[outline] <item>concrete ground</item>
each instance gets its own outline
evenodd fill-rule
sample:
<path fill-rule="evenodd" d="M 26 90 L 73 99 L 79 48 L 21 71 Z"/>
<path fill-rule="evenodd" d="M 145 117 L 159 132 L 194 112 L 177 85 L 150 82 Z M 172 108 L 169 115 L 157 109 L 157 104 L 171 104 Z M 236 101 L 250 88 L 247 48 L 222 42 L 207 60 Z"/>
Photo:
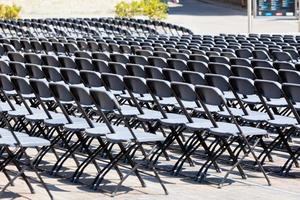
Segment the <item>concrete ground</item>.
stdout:
<path fill-rule="evenodd" d="M 195 182 L 192 177 L 196 174 L 204 160 L 194 154 L 195 167 L 190 167 L 186 164 L 180 175 L 175 176 L 166 171 L 175 163 L 172 161 L 166 161 L 161 158 L 158 167 L 164 170 L 160 170 L 161 177 L 170 193 L 168 196 L 164 195 L 163 190 L 154 178 L 150 176 L 151 171 L 146 170 L 142 170 L 142 174 L 146 181 L 147 187 L 143 189 L 139 184 L 137 178 L 133 176 L 126 180 L 115 199 L 119 199 L 123 200 L 130 199 L 155 199 L 159 200 L 170 199 L 176 200 L 189 199 L 194 200 L 198 199 L 209 200 L 223 199 L 230 200 L 277 200 L 281 199 L 288 200 L 300 200 L 300 192 L 299 188 L 300 182 L 300 169 L 293 169 L 290 176 L 286 177 L 279 176 L 274 173 L 268 173 L 273 186 L 267 186 L 266 182 L 261 173 L 249 165 L 251 158 L 248 159 L 248 165 L 243 165 L 249 179 L 243 180 L 237 175 L 235 170 L 234 174 L 230 175 L 228 180 L 222 189 L 217 188 L 217 184 L 225 174 L 229 167 L 220 160 L 220 165 L 223 172 L 220 174 L 211 169 L 207 178 L 203 183 Z M 47 184 L 56 200 L 63 200 L 67 199 L 78 200 L 87 199 L 85 200 L 96 199 L 111 199 L 110 194 L 114 189 L 119 180 L 115 172 L 110 173 L 105 180 L 103 186 L 97 191 L 91 190 L 86 184 L 90 183 L 96 175 L 95 168 L 91 165 L 86 169 L 86 173 L 80 183 L 75 184 L 71 183 L 69 179 L 56 176 L 51 176 L 45 172 L 42 173 L 44 180 Z M 31 177 L 31 181 L 37 194 L 30 194 L 28 189 L 22 179 L 17 179 L 14 186 L 9 187 L 6 193 L 0 198 L 5 199 L 32 199 L 37 200 L 44 199 L 48 199 L 46 192 L 37 181 L 35 175 L 31 172 L 26 174 Z M 275 170 L 285 161 L 284 154 L 277 152 L 274 154 L 275 164 L 267 163 L 266 168 L 267 170 L 271 169 Z M 75 165 L 70 159 L 59 175 L 65 177 L 69 177 L 76 169 Z M 41 168 L 48 169 L 54 164 L 54 156 L 50 154 L 44 159 L 50 162 L 41 164 Z M 8 181 L 1 172 L 0 177 L 0 189 Z M 173 159 L 179 155 L 173 151 L 169 151 Z M 121 167 L 124 173 L 128 173 L 128 168 Z M 35 150 L 30 150 L 29 154 L 35 153 Z M 16 172 L 15 168 L 11 167 L 9 169 Z M 103 162 L 99 162 L 100 166 L 103 166 Z M 197 151 L 198 155 L 202 151 Z M 79 160 L 82 157 L 78 156 Z"/>
<path fill-rule="evenodd" d="M 183 26 L 187 27 L 194 31 L 194 33 L 207 34 L 232 33 L 234 34 L 241 33 L 247 33 L 247 24 L 248 20 L 246 10 L 238 6 L 230 5 L 222 3 L 217 3 L 213 1 L 209 0 L 181 0 L 180 4 L 170 8 L 170 14 L 167 20 L 169 22 L 179 24 Z M 253 33 L 292 33 L 296 34 L 298 29 L 297 20 L 289 18 L 283 18 L 279 19 L 269 18 L 263 17 L 265 18 L 255 18 L 253 21 Z"/>

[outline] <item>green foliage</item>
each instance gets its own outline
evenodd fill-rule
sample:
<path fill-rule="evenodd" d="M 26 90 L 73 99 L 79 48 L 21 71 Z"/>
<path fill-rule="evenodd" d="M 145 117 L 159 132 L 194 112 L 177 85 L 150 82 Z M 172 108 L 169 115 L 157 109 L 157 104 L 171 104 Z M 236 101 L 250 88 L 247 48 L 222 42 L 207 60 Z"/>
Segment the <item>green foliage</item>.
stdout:
<path fill-rule="evenodd" d="M 163 2 L 160 0 L 134 0 L 130 2 L 132 3 L 127 3 L 122 0 L 122 1 L 117 4 L 115 8 L 115 12 L 117 16 L 122 17 L 127 17 L 132 18 L 132 17 L 141 15 L 149 17 L 150 19 L 154 19 L 158 20 L 165 19 L 167 16 L 168 8 L 167 4 Z"/>
<path fill-rule="evenodd" d="M 10 6 L 11 5 L 0 4 L 0 19 L 15 19 L 19 18 L 20 10 L 21 12 L 21 7 L 14 4 Z"/>

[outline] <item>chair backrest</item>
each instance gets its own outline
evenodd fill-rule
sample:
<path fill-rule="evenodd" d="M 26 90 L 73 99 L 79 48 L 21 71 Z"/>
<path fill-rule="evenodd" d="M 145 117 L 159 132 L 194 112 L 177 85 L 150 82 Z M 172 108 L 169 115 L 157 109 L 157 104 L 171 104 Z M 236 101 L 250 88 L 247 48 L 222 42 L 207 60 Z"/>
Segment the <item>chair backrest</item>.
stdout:
<path fill-rule="evenodd" d="M 123 76 L 128 75 L 129 75 L 129 73 L 126 68 L 125 65 L 125 64 L 117 62 L 110 62 L 108 63 L 109 69 L 110 67 L 113 73 Z"/>
<path fill-rule="evenodd" d="M 222 106 L 227 103 L 224 102 L 226 102 L 221 91 L 218 88 L 210 86 L 195 86 L 195 91 L 199 100 L 204 104 L 209 105 L 220 106 Z"/>
<path fill-rule="evenodd" d="M 128 56 L 123 54 L 117 53 L 114 53 L 110 54 L 110 57 L 111 61 L 125 64 L 129 62 L 129 60 Z"/>
<path fill-rule="evenodd" d="M 184 82 L 184 80 L 182 76 L 182 72 L 178 70 L 173 69 L 169 69 L 165 68 L 167 69 L 162 69 L 162 71 L 167 80 L 171 81 Z"/>
<path fill-rule="evenodd" d="M 124 76 L 123 80 L 125 84 L 127 90 L 133 93 L 145 95 L 143 94 L 149 94 L 149 90 L 146 84 L 146 80 L 142 78 L 138 77 L 130 76 Z"/>
<path fill-rule="evenodd" d="M 21 53 L 17 52 L 8 52 L 7 54 L 8 58 L 12 61 L 18 62 L 25 63 L 25 59 L 24 57 Z"/>
<path fill-rule="evenodd" d="M 236 65 L 232 65 L 231 68 L 231 70 L 233 74 L 233 76 L 237 76 L 251 79 L 255 79 L 256 78 L 252 68 L 251 67 Z"/>
<path fill-rule="evenodd" d="M 111 60 L 108 53 L 102 52 L 94 52 L 93 51 L 92 56 L 94 59 L 102 60 L 107 62 L 111 61 Z"/>
<path fill-rule="evenodd" d="M 190 56 L 190 60 L 197 61 L 201 61 L 207 63 L 209 62 L 209 60 L 208 56 L 199 54 L 191 54 Z"/>
<path fill-rule="evenodd" d="M 83 86 L 76 86 L 73 85 L 69 86 L 70 91 L 74 98 L 76 102 L 80 105 L 88 106 L 92 106 L 93 105 L 93 101 L 90 96 L 87 88 Z"/>
<path fill-rule="evenodd" d="M 280 51 L 272 51 L 272 54 L 275 60 L 280 61 L 287 61 L 289 62 L 293 60 L 289 53 Z"/>
<path fill-rule="evenodd" d="M 74 56 L 77 57 L 83 58 L 92 59 L 92 55 L 88 52 L 84 51 L 76 51 L 75 53 L 74 51 Z"/>
<path fill-rule="evenodd" d="M 112 93 L 99 89 L 90 89 L 90 95 L 93 100 L 94 103 L 99 110 L 112 111 L 113 111 L 119 108 L 120 106 L 116 99 L 115 98 Z"/>
<path fill-rule="evenodd" d="M 12 82 L 15 88 L 20 94 L 25 95 L 33 94 L 33 91 L 29 83 L 29 80 L 26 78 L 14 76 L 11 77 L 11 82 Z"/>
<path fill-rule="evenodd" d="M 207 85 L 207 83 L 205 79 L 204 74 L 198 72 L 190 71 L 183 71 L 182 74 L 182 76 L 185 81 L 185 82 L 195 85 Z"/>
<path fill-rule="evenodd" d="M 42 60 L 40 56 L 38 54 L 32 53 L 24 53 L 24 56 L 26 63 L 30 63 L 40 65 L 42 64 Z"/>
<path fill-rule="evenodd" d="M 106 73 L 102 73 L 101 77 L 104 85 L 105 86 L 107 90 L 120 91 L 124 92 L 126 88 L 125 89 L 125 85 L 123 81 L 123 77 L 119 75 Z"/>
<path fill-rule="evenodd" d="M 74 99 L 72 95 L 69 90 L 69 86 L 63 83 L 50 82 L 49 85 L 49 87 L 52 93 L 56 100 L 58 100 L 58 104 L 60 102 L 72 102 Z"/>
<path fill-rule="evenodd" d="M 287 99 L 291 100 L 291 101 L 293 104 L 298 103 L 300 102 L 300 86 L 299 84 L 289 83 L 286 83 L 282 84 L 282 89 L 284 93 L 287 98 Z"/>
<path fill-rule="evenodd" d="M 230 65 L 230 63 L 229 58 L 222 56 L 210 56 L 209 59 L 210 62 L 216 63 L 220 63 L 228 65 Z"/>
<path fill-rule="evenodd" d="M 176 52 L 172 53 L 171 52 L 171 57 L 175 59 L 185 60 L 185 61 L 189 60 L 189 58 L 188 54 Z"/>
<path fill-rule="evenodd" d="M 28 72 L 29 77 L 32 78 L 42 79 L 45 78 L 44 72 L 43 72 L 41 67 L 40 65 L 32 64 L 26 64 L 25 66 Z"/>
<path fill-rule="evenodd" d="M 75 60 L 74 60 L 79 70 L 89 70 L 94 71 L 95 69 L 90 59 L 84 58 L 75 58 Z"/>
<path fill-rule="evenodd" d="M 205 78 L 208 84 L 208 85 L 213 86 L 224 92 L 224 91 L 228 91 L 230 90 L 230 86 L 228 80 L 229 79 L 225 76 L 217 74 L 205 74 Z"/>
<path fill-rule="evenodd" d="M 162 72 L 162 69 L 157 67 L 149 66 L 144 66 L 144 68 L 145 74 L 147 78 L 161 79 L 165 79 L 165 78 Z"/>
<path fill-rule="evenodd" d="M 0 74 L 0 85 L 1 89 L 5 92 L 15 91 L 14 85 L 12 83 L 10 79 L 10 76 L 4 74 Z"/>
<path fill-rule="evenodd" d="M 254 73 L 258 80 L 259 79 L 275 81 L 279 81 L 279 76 L 277 70 L 272 68 L 260 67 L 255 67 L 254 69 Z"/>
<path fill-rule="evenodd" d="M 59 56 L 58 59 L 60 63 L 60 66 L 64 68 L 78 69 L 77 68 L 77 66 L 73 58 L 65 56 Z"/>
<path fill-rule="evenodd" d="M 233 91 L 239 94 L 241 94 L 245 96 L 249 95 L 253 95 L 256 94 L 256 89 L 254 85 L 254 81 L 250 79 L 241 77 L 235 77 L 233 76 L 229 78 L 229 82 Z"/>
<path fill-rule="evenodd" d="M 173 82 L 171 84 L 172 91 L 173 90 L 176 97 L 180 98 L 180 100 L 187 101 L 191 101 L 195 102 L 197 101 L 197 97 L 194 91 L 194 86 L 190 84 L 187 83 Z"/>
<path fill-rule="evenodd" d="M 300 123 L 299 109 L 293 105 L 300 102 L 300 85 L 291 83 L 285 83 L 283 84 L 282 85 L 282 89 L 286 100 L 287 100 L 289 107 L 294 115 L 298 123 Z"/>
<path fill-rule="evenodd" d="M 252 67 L 262 67 L 273 68 L 273 66 L 271 62 L 266 60 L 264 60 L 252 59 L 251 62 Z"/>
<path fill-rule="evenodd" d="M 290 70 L 282 69 L 278 71 L 278 73 L 282 82 L 285 83 L 289 83 L 300 84 L 300 72 L 299 72 L 295 70 Z"/>
<path fill-rule="evenodd" d="M 273 67 L 278 70 L 283 69 L 295 70 L 296 68 L 293 63 L 284 61 L 274 61 L 273 63 Z"/>
<path fill-rule="evenodd" d="M 210 111 L 208 106 L 206 105 L 211 105 L 220 107 L 224 105 L 226 106 L 226 104 L 221 92 L 221 91 L 214 87 L 208 86 L 195 86 L 195 92 L 197 96 L 197 98 L 201 104 L 201 105 L 205 111 L 205 113 L 211 122 L 214 127 L 218 127 L 218 126 Z"/>
<path fill-rule="evenodd" d="M 14 73 L 14 75 L 22 77 L 26 77 L 28 74 L 28 72 L 26 68 L 24 63 L 18 62 L 9 62 L 9 65 L 11 69 Z"/>
<path fill-rule="evenodd" d="M 0 71 L 2 74 L 13 75 L 13 71 L 12 70 L 8 64 L 8 62 L 3 60 L 0 60 Z"/>
<path fill-rule="evenodd" d="M 45 98 L 49 98 L 53 96 L 49 88 L 49 83 L 47 81 L 39 79 L 30 79 L 29 82 L 35 94 L 37 94 L 41 99 Z"/>
<path fill-rule="evenodd" d="M 183 112 L 187 118 L 190 123 L 194 122 L 187 110 L 182 101 L 196 102 L 195 103 L 198 107 L 199 105 L 197 101 L 197 97 L 194 91 L 194 86 L 190 84 L 185 83 L 173 82 L 172 84 L 171 82 L 171 87 L 180 106 Z"/>
<path fill-rule="evenodd" d="M 168 67 L 170 68 L 182 71 L 184 70 L 188 70 L 188 68 L 185 60 L 177 59 L 173 58 L 169 58 L 167 59 Z"/>
<path fill-rule="evenodd" d="M 208 64 L 208 67 L 211 73 L 223 75 L 228 77 L 232 75 L 232 73 L 230 69 L 230 66 L 226 64 L 212 62 Z"/>
<path fill-rule="evenodd" d="M 170 84 L 168 81 L 155 79 L 147 79 L 146 81 L 147 85 L 149 88 L 152 94 L 156 95 L 155 96 L 163 98 L 168 97 L 173 97 L 173 93 L 171 89 Z"/>
<path fill-rule="evenodd" d="M 130 63 L 138 64 L 143 65 L 149 65 L 149 64 L 146 57 L 145 56 L 137 55 L 129 55 L 129 59 Z"/>
<path fill-rule="evenodd" d="M 237 49 L 235 52 L 237 56 L 237 57 L 242 58 L 249 58 L 253 57 L 252 52 L 248 49 L 242 48 L 244 49 Z"/>
<path fill-rule="evenodd" d="M 81 84 L 82 82 L 80 75 L 78 70 L 74 69 L 62 68 L 61 67 L 60 72 L 65 82 L 69 84 Z"/>
<path fill-rule="evenodd" d="M 52 66 L 56 67 L 60 67 L 60 64 L 57 57 L 52 55 L 41 55 L 41 58 L 44 65 Z"/>
<path fill-rule="evenodd" d="M 244 66 L 251 67 L 251 63 L 249 59 L 243 58 L 231 58 L 230 61 L 231 65 L 239 65 Z"/>
<path fill-rule="evenodd" d="M 254 83 L 255 86 L 257 91 L 258 91 L 258 94 L 263 96 L 264 97 L 268 99 L 278 99 L 283 97 L 283 95 L 280 83 L 274 81 L 266 80 L 255 80 Z"/>
<path fill-rule="evenodd" d="M 152 66 L 161 67 L 159 68 L 164 68 L 168 67 L 168 66 L 166 58 L 161 57 L 149 56 L 148 59 L 149 64 Z"/>
<path fill-rule="evenodd" d="M 97 87 L 102 87 L 103 85 L 101 77 L 101 74 L 97 72 L 86 70 L 81 70 L 80 72 L 80 76 L 83 82 L 86 87 L 92 87 L 90 88 Z"/>
<path fill-rule="evenodd" d="M 129 74 L 129 75 L 139 77 L 145 78 L 146 76 L 144 69 L 145 68 L 141 65 L 128 63 L 127 65 L 126 63 L 126 68 Z"/>
<path fill-rule="evenodd" d="M 50 66 L 42 66 L 42 71 L 43 71 L 45 76 L 48 81 L 58 82 L 60 81 L 64 81 L 62 76 L 59 70 L 59 68 Z"/>
<path fill-rule="evenodd" d="M 204 74 L 209 72 L 208 64 L 204 62 L 200 61 L 195 61 L 189 60 L 187 63 L 187 65 L 189 69 L 189 70 L 202 73 Z"/>

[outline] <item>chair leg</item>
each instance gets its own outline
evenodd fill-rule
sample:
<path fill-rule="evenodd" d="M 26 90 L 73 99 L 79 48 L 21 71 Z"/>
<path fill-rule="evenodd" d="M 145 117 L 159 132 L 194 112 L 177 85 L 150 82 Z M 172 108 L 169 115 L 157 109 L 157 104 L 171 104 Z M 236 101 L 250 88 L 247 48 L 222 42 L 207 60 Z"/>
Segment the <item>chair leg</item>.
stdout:
<path fill-rule="evenodd" d="M 247 138 L 246 138 L 242 135 L 243 138 L 246 144 L 250 151 L 250 152 L 254 158 L 257 163 L 259 167 L 259 168 L 263 174 L 269 186 L 271 186 L 271 184 L 270 180 L 263 167 L 259 161 L 258 158 L 255 153 L 251 147 L 251 146 L 248 141 Z"/>
<path fill-rule="evenodd" d="M 32 163 L 32 162 L 29 157 L 26 156 L 27 159 L 29 163 L 29 166 L 34 172 L 38 178 L 44 189 L 45 189 L 51 200 L 54 199 L 49 189 L 39 173 L 35 167 Z"/>
<path fill-rule="evenodd" d="M 126 174 L 118 184 L 115 189 L 111 196 L 114 197 L 124 181 L 134 172 L 138 171 L 139 165 L 140 167 L 142 163 L 136 163 L 130 171 L 130 172 Z M 160 178 L 160 177 L 153 164 L 150 160 L 149 162 L 150 167 L 153 171 L 155 175 L 155 176 L 159 182 L 163 189 L 166 195 L 168 195 L 168 192 L 165 186 Z M 145 161 L 149 161 L 148 160 L 151 155 L 155 150 L 157 146 L 155 145 L 146 156 L 144 159 Z"/>
<path fill-rule="evenodd" d="M 225 175 L 224 177 L 219 184 L 219 186 L 217 187 L 221 188 L 223 187 L 224 183 L 227 179 L 229 175 L 233 172 L 234 168 L 235 168 L 249 155 L 250 151 L 253 151 L 254 150 L 256 146 L 259 141 L 259 139 L 257 139 L 257 140 L 253 145 L 250 150 L 243 155 L 242 158 L 241 158 L 236 162 L 234 164 L 230 169 Z"/>

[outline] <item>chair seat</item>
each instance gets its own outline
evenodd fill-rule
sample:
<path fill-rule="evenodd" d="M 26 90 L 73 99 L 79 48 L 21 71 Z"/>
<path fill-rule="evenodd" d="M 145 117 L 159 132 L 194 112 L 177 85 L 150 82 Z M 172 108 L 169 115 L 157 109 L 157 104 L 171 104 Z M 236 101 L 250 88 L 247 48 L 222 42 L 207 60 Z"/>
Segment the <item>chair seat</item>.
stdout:
<path fill-rule="evenodd" d="M 32 99 L 36 98 L 34 94 L 22 94 L 23 98 L 26 99 Z"/>
<path fill-rule="evenodd" d="M 144 113 L 145 114 L 141 114 L 137 115 L 138 120 L 143 121 L 156 121 L 163 118 L 163 117 L 160 111 L 149 110 L 147 109 L 143 109 Z"/>
<path fill-rule="evenodd" d="M 153 102 L 153 99 L 150 94 L 145 94 L 142 98 L 141 96 L 135 97 L 139 100 L 138 101 L 146 103 Z"/>
<path fill-rule="evenodd" d="M 121 93 L 120 95 L 119 93 L 119 97 L 122 99 L 131 99 L 130 95 L 126 93 L 126 94 Z"/>
<path fill-rule="evenodd" d="M 37 114 L 27 115 L 25 116 L 25 120 L 26 119 L 29 121 L 37 122 L 38 121 L 43 121 L 48 118 L 46 114 L 42 113 L 35 113 Z"/>
<path fill-rule="evenodd" d="M 244 113 L 242 109 L 232 108 L 230 108 L 230 110 L 234 116 L 239 116 L 244 115 Z M 223 110 L 225 111 L 221 111 L 217 112 L 218 114 L 219 115 L 223 117 L 231 117 L 231 116 L 227 110 Z"/>
<path fill-rule="evenodd" d="M 223 91 L 223 92 L 225 99 L 230 100 L 235 100 L 236 98 L 233 93 L 232 91 Z"/>
<path fill-rule="evenodd" d="M 185 125 L 188 130 L 192 131 L 196 131 L 208 129 L 213 127 L 213 126 L 210 120 L 203 119 L 195 120 L 193 118 L 193 123 L 186 123 L 186 125 Z"/>
<path fill-rule="evenodd" d="M 239 132 L 239 131 L 236 125 L 234 124 L 222 122 L 218 122 L 220 123 L 217 123 L 219 127 L 215 128 L 211 128 L 209 129 L 211 134 L 217 135 L 220 136 L 238 136 Z M 242 131 L 245 136 L 254 136 L 267 135 L 268 133 L 266 130 L 252 127 L 244 126 L 240 126 L 240 127 Z"/>
<path fill-rule="evenodd" d="M 8 111 L 8 115 L 12 117 L 23 117 L 29 114 L 27 110 L 23 108 L 21 109 L 19 109 Z"/>
<path fill-rule="evenodd" d="M 112 134 L 110 130 L 109 129 L 106 124 L 102 123 L 98 123 L 97 127 L 93 128 L 89 128 L 85 130 L 85 133 L 90 136 L 93 137 L 106 136 L 108 134 Z M 112 125 L 112 127 L 116 134 L 117 133 L 123 133 L 127 131 L 128 133 L 128 128 L 126 127 Z"/>
<path fill-rule="evenodd" d="M 145 132 L 137 130 L 133 130 L 135 136 L 138 142 L 151 142 L 164 141 L 165 139 L 165 137 L 161 134 L 159 133 L 155 134 L 147 132 Z M 110 134 L 106 135 L 106 138 L 109 142 L 116 143 L 131 141 L 135 140 L 134 139 L 133 135 L 127 129 L 127 131 Z"/>
<path fill-rule="evenodd" d="M 275 115 L 274 116 L 275 119 L 271 120 L 272 119 L 268 120 L 268 122 L 269 124 L 277 127 L 288 126 L 292 126 L 298 124 L 297 120 L 294 118 L 285 116 Z"/>
<path fill-rule="evenodd" d="M 175 106 L 173 105 L 178 104 L 177 100 L 173 97 L 167 97 L 169 98 L 164 98 L 161 100 L 159 100 L 159 104 L 163 106 Z"/>
<path fill-rule="evenodd" d="M 299 102 L 295 102 L 297 103 L 293 104 L 294 108 L 298 111 L 300 110 L 300 103 Z"/>
<path fill-rule="evenodd" d="M 167 113 L 167 118 L 163 118 L 159 119 L 159 120 L 162 125 L 169 126 L 174 126 L 183 125 L 187 123 L 188 123 L 188 121 L 185 115 L 169 113 Z"/>
<path fill-rule="evenodd" d="M 11 110 L 12 110 L 8 103 L 2 102 L 0 102 L 0 112 L 7 112 Z"/>
<path fill-rule="evenodd" d="M 251 104 L 260 104 L 261 102 L 261 101 L 257 95 L 249 95 L 245 98 L 241 98 L 241 99 L 244 103 Z"/>
<path fill-rule="evenodd" d="M 136 107 L 126 105 L 122 105 L 121 107 L 122 113 L 123 115 L 128 117 L 129 116 L 135 116 L 140 114 L 140 113 Z M 119 112 L 117 111 L 114 113 L 117 115 L 119 115 Z"/>
<path fill-rule="evenodd" d="M 72 131 L 74 132 L 83 131 L 87 129 L 91 128 L 87 122 L 83 119 L 82 120 L 74 121 L 72 122 L 74 123 L 69 124 L 65 124 L 64 127 L 67 131 Z M 94 127 L 97 127 L 103 125 L 100 123 L 93 123 Z"/>
<path fill-rule="evenodd" d="M 269 115 L 266 113 L 255 111 L 247 111 L 249 115 L 241 115 L 240 117 L 245 120 L 249 122 L 260 122 L 269 120 Z"/>
<path fill-rule="evenodd" d="M 189 122 L 185 115 L 177 114 L 167 113 L 167 117 L 169 118 L 163 118 L 159 120 L 161 124 L 167 126 L 171 126 L 175 127 L 181 125 L 185 125 L 189 123 Z M 199 118 L 192 118 L 192 119 L 194 123 L 205 124 L 209 121 L 208 120 Z"/>
<path fill-rule="evenodd" d="M 42 138 L 28 136 L 24 136 L 24 134 L 19 132 L 14 132 L 18 139 L 20 143 L 19 145 L 23 147 L 36 147 L 49 146 L 50 144 L 51 143 L 47 140 Z M 17 142 L 11 132 L 9 135 L 8 133 L 6 134 L 0 135 L 2 136 L 0 139 L 0 146 L 16 146 Z M 1 128 L 0 131 L 1 132 L 5 132 L 5 129 Z"/>
<path fill-rule="evenodd" d="M 210 105 L 206 105 L 206 106 L 211 113 L 215 113 L 220 111 L 219 107 L 218 106 Z M 200 113 L 204 113 L 207 111 L 203 110 L 205 109 L 201 107 L 192 108 L 195 109 L 193 110 Z"/>
<path fill-rule="evenodd" d="M 1 137 L 12 136 L 11 130 L 10 132 L 9 130 L 4 128 L 0 128 L 0 137 L 1 135 L 0 139 Z M 19 132 L 15 132 L 18 137 L 27 137 L 25 136 L 29 137 L 29 135 L 25 133 Z"/>
<path fill-rule="evenodd" d="M 267 101 L 267 105 L 271 107 L 287 107 L 288 105 L 285 99 L 283 98 L 279 98 L 281 99 L 272 99 L 269 101 Z"/>

